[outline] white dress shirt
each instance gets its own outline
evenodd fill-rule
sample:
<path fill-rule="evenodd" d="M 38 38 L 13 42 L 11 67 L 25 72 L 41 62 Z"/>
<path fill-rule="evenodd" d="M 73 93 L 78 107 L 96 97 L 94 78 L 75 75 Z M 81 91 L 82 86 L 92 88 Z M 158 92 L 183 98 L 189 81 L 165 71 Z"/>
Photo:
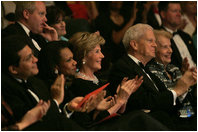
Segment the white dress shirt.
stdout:
<path fill-rule="evenodd" d="M 177 95 L 175 91 L 173 90 L 169 90 L 172 92 L 173 96 L 173 105 L 176 105 L 176 101 Z M 140 61 L 141 63 L 141 61 L 138 60 L 138 59 L 133 56 L 129 54 L 128 55 L 138 66 Z M 154 85 L 157 90 L 158 92 L 159 90 L 152 79 L 151 78 L 148 73 L 145 72 L 144 69 L 142 69 L 146 74 L 151 81 L 152 81 Z"/>
<path fill-rule="evenodd" d="M 29 35 L 30 31 L 25 25 L 19 22 L 18 22 L 22 27 L 28 36 L 31 36 Z M 31 38 L 34 45 L 36 49 L 38 49 L 40 52 L 41 48 L 35 40 Z"/>
<path fill-rule="evenodd" d="M 173 36 L 173 39 L 177 47 L 182 58 L 183 60 L 186 56 L 188 58 L 188 62 L 190 66 L 190 69 L 192 67 L 196 67 L 196 65 L 192 59 L 191 55 L 186 45 L 179 34 L 177 34 Z M 172 34 L 173 34 L 173 31 L 172 30 L 167 28 L 168 27 L 164 27 L 166 30 Z"/>

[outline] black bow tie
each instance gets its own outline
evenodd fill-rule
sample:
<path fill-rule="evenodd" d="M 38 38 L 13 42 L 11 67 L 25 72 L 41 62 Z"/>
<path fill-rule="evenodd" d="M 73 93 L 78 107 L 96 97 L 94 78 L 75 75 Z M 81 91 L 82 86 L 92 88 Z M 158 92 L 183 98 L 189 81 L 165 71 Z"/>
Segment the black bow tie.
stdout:
<path fill-rule="evenodd" d="M 143 70 L 147 73 L 150 73 L 148 66 L 144 66 L 141 62 L 139 62 L 139 66 L 143 69 L 145 69 Z"/>
<path fill-rule="evenodd" d="M 29 36 L 31 37 L 29 38 L 35 39 L 36 34 L 35 34 L 30 31 Z"/>
<path fill-rule="evenodd" d="M 140 62 L 139 61 L 139 66 L 143 69 L 145 69 L 145 66 Z"/>
<path fill-rule="evenodd" d="M 173 32 L 173 36 L 180 33 L 177 32 Z"/>

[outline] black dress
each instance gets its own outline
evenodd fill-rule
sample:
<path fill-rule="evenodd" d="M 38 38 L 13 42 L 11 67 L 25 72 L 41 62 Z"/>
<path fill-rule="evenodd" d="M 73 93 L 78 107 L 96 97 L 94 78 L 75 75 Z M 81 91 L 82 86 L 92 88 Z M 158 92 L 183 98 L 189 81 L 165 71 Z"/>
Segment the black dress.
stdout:
<path fill-rule="evenodd" d="M 100 113 L 96 120 L 92 120 L 93 112 L 88 113 L 76 113 L 76 112 L 72 115 L 72 119 L 73 119 L 81 126 L 89 129 L 90 130 L 121 130 L 147 130 L 168 130 L 167 128 L 160 123 L 143 112 L 141 111 L 133 111 L 125 115 L 117 116 L 105 121 L 101 123 L 99 123 L 97 122 L 109 115 L 108 111 L 104 111 Z M 99 82 L 98 85 L 93 83 L 92 81 L 84 80 L 79 78 L 75 78 L 77 79 L 74 79 L 70 89 L 75 96 L 84 96 L 89 93 L 95 90 L 103 85 L 103 84 Z"/>

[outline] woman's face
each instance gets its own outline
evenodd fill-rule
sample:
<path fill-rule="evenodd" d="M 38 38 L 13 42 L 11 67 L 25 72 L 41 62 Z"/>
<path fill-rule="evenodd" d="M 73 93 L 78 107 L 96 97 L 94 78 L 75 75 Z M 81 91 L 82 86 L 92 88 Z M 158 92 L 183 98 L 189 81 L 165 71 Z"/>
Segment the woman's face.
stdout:
<path fill-rule="evenodd" d="M 159 36 L 158 38 L 158 42 L 156 50 L 156 60 L 161 63 L 165 65 L 169 64 L 171 61 L 172 50 L 171 45 L 170 39 L 167 38 L 163 36 Z"/>
<path fill-rule="evenodd" d="M 101 51 L 100 45 L 97 45 L 94 49 L 90 51 L 84 59 L 86 63 L 84 65 L 86 66 L 94 72 L 95 72 L 101 69 L 101 64 L 102 60 L 104 57 L 104 56 Z"/>
<path fill-rule="evenodd" d="M 51 26 L 55 28 L 57 32 L 59 37 L 62 36 L 64 36 L 66 34 L 66 30 L 65 25 L 66 27 L 65 21 L 64 23 L 63 19 L 62 15 L 61 15 L 58 20 L 56 24 L 55 24 Z"/>
<path fill-rule="evenodd" d="M 65 48 L 60 51 L 61 60 L 60 58 L 60 63 L 58 67 L 58 71 L 59 71 L 63 74 L 65 75 L 63 76 L 71 76 L 75 75 L 76 71 L 76 65 L 78 63 L 74 60 L 73 59 L 73 54 L 69 48 Z"/>

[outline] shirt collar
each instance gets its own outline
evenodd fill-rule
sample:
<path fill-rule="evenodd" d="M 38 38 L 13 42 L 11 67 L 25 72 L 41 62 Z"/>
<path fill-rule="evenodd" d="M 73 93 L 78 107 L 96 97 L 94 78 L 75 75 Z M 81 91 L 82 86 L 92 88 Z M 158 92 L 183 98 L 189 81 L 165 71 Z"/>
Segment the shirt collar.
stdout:
<path fill-rule="evenodd" d="M 28 36 L 29 36 L 30 31 L 25 25 L 20 22 L 18 22 L 22 27 Z"/>
<path fill-rule="evenodd" d="M 127 55 L 130 57 L 138 66 L 140 62 L 137 58 L 136 58 L 130 54 Z"/>
<path fill-rule="evenodd" d="M 24 82 L 23 81 L 22 79 L 16 78 L 14 76 L 14 80 L 15 79 L 20 83 Z M 24 80 L 25 83 L 27 83 L 27 80 Z"/>
<path fill-rule="evenodd" d="M 172 32 L 178 32 L 176 31 L 178 30 L 174 31 L 164 26 L 165 29 L 172 34 L 174 33 Z"/>

